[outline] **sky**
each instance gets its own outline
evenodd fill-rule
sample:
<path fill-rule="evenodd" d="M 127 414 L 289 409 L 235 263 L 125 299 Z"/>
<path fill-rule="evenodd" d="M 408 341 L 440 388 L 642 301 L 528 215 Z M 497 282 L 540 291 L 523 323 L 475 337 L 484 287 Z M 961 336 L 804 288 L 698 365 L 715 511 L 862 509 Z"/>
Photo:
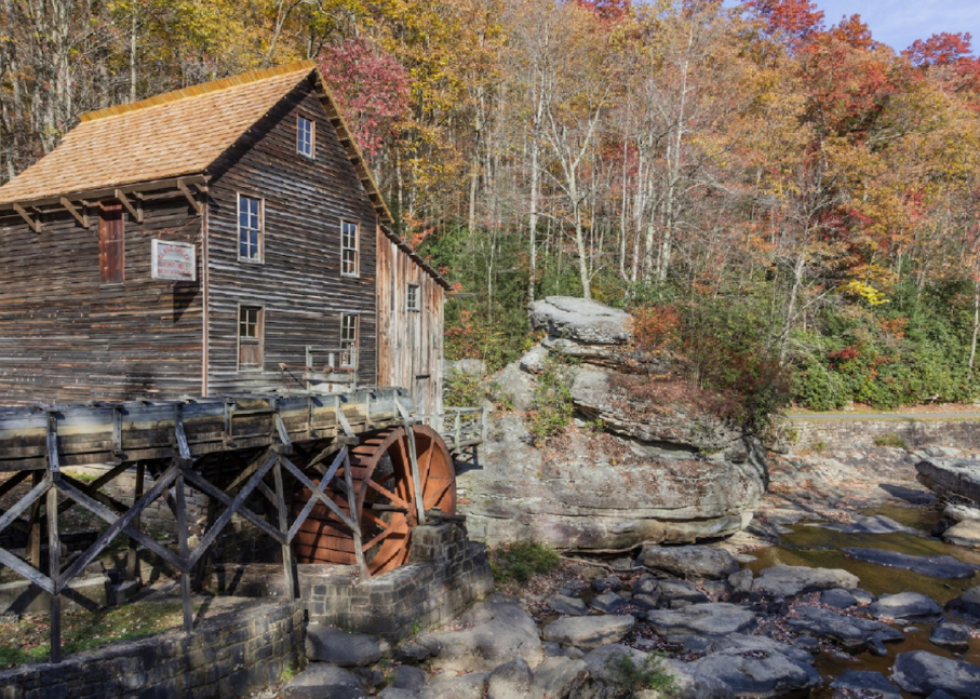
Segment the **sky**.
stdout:
<path fill-rule="evenodd" d="M 828 25 L 837 23 L 844 15 L 859 14 L 872 31 L 873 38 L 900 51 L 906 48 L 916 39 L 925 39 L 935 33 L 946 32 L 970 32 L 973 36 L 974 54 L 980 53 L 980 0 L 813 0 L 825 14 L 825 20 Z"/>

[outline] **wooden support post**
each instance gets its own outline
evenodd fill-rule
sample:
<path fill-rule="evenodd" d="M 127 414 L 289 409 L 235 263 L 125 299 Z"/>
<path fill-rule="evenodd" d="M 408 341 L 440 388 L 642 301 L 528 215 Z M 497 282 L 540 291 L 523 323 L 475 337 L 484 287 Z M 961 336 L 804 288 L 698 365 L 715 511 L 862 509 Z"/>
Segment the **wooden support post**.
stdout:
<path fill-rule="evenodd" d="M 454 440 L 453 451 L 458 453 L 460 451 L 461 433 L 461 411 L 456 412 L 454 427 Z"/>
<path fill-rule="evenodd" d="M 291 543 L 288 539 L 289 529 L 286 506 L 286 500 L 283 482 L 281 461 L 277 461 L 274 467 L 274 477 L 276 492 L 279 530 L 284 534 L 284 541 L 282 545 L 282 552 L 285 582 L 290 600 L 295 600 L 297 595 L 294 564 L 292 554 Z"/>
<path fill-rule="evenodd" d="M 31 507 L 29 513 L 29 526 L 27 550 L 27 557 L 30 564 L 39 570 L 41 569 L 41 501 L 39 498 Z M 32 487 L 36 487 L 43 481 L 44 475 L 43 471 L 32 471 Z"/>
<path fill-rule="evenodd" d="M 344 479 L 347 489 L 347 496 L 352 526 L 356 561 L 362 578 L 366 579 L 368 576 L 368 572 L 364 556 L 362 534 L 360 528 L 360 524 L 357 520 L 357 507 L 351 472 L 351 466 L 348 452 L 345 449 L 344 456 Z"/>
<path fill-rule="evenodd" d="M 49 562 L 49 576 L 53 582 L 60 577 L 60 538 L 58 528 L 58 492 L 56 488 L 51 488 L 47 493 L 46 508 L 48 532 Z M 51 662 L 56 663 L 61 662 L 61 599 L 57 588 L 51 593 L 50 610 L 50 641 L 51 649 L 50 654 Z"/>
<path fill-rule="evenodd" d="M 127 564 L 127 575 L 130 580 L 138 580 L 140 575 L 138 545 L 137 541 L 131 537 L 129 544 L 129 548 Z M 142 461 L 136 464 L 136 470 L 133 503 L 137 503 L 143 495 L 144 490 L 145 470 L 145 465 Z M 132 523 L 133 528 L 139 529 L 141 517 L 137 516 Z"/>
<path fill-rule="evenodd" d="M 425 512 L 419 467 L 417 457 L 417 452 L 412 418 L 407 411 L 400 403 L 396 401 L 396 407 L 402 417 L 408 446 L 410 465 L 413 481 L 415 496 L 415 503 L 417 511 L 417 518 L 419 525 L 425 525 Z"/>
<path fill-rule="evenodd" d="M 313 365 L 312 346 L 307 345 L 305 349 L 305 366 L 307 375 L 306 386 L 307 391 L 312 391 L 312 382 L 308 376 L 314 371 Z"/>
<path fill-rule="evenodd" d="M 191 578 L 189 560 L 188 532 L 186 510 L 185 484 L 183 472 L 184 466 L 180 465 L 181 470 L 175 481 L 176 495 L 176 508 L 180 558 L 186 568 L 181 574 L 181 591 L 182 595 L 184 631 L 190 633 L 193 627 L 193 613 L 191 601 Z"/>

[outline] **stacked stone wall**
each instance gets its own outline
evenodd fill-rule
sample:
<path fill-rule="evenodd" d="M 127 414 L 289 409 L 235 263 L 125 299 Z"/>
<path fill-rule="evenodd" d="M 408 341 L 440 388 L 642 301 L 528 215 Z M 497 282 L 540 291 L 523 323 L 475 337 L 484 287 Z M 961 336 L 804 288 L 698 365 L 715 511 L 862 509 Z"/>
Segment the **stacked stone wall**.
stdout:
<path fill-rule="evenodd" d="M 80 654 L 56 664 L 42 663 L 26 665 L 0 672 L 0 698 L 11 699 L 101 699 L 106 697 L 124 699 L 209 699 L 242 697 L 280 682 L 285 668 L 297 669 L 304 660 L 304 610 L 301 602 L 248 602 L 242 607 L 205 621 L 190 634 L 172 632 L 129 642 L 120 642 L 94 652 Z"/>
<path fill-rule="evenodd" d="M 887 442 L 893 437 L 899 437 L 909 448 L 918 449 L 930 446 L 942 446 L 968 450 L 980 450 L 980 419 L 922 418 L 822 418 L 795 417 L 783 420 L 781 424 L 787 434 L 790 453 L 801 453 L 816 449 L 832 451 L 836 449 L 870 448 L 876 446 L 876 440 Z"/>
<path fill-rule="evenodd" d="M 298 565 L 300 594 L 309 611 L 310 622 L 379 635 L 393 641 L 443 624 L 458 616 L 468 605 L 491 592 L 494 585 L 485 548 L 482 544 L 468 541 L 465 528 L 454 524 L 418 527 L 412 530 L 411 556 L 408 564 L 382 576 L 361 581 L 354 569 L 341 566 Z"/>

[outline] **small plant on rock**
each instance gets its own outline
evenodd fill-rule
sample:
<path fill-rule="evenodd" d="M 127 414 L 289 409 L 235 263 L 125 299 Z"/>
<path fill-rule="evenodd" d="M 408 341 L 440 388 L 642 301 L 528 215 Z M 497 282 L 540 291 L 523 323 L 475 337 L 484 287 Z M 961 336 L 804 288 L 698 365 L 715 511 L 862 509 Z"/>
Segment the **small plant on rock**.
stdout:
<path fill-rule="evenodd" d="M 666 697 L 671 696 L 675 690 L 675 684 L 674 677 L 664 670 L 661 657 L 652 655 L 647 657 L 642 666 L 637 664 L 630 655 L 623 653 L 612 655 L 607 662 L 607 670 L 616 687 L 620 692 L 617 696 L 621 699 L 634 699 L 642 690 L 653 690 L 659 692 L 661 696 Z"/>
<path fill-rule="evenodd" d="M 873 438 L 874 445 L 880 447 L 889 447 L 903 449 L 907 449 L 908 446 L 904 438 L 896 433 L 890 433 Z"/>
<path fill-rule="evenodd" d="M 538 445 L 564 430 L 571 421 L 574 413 L 574 407 L 570 387 L 570 381 L 565 366 L 549 357 L 543 364 L 543 370 L 537 377 L 534 392 L 534 405 L 527 415 L 528 428 Z"/>
<path fill-rule="evenodd" d="M 532 542 L 513 542 L 502 544 L 489 552 L 490 565 L 493 576 L 497 583 L 504 583 L 514 581 L 521 583 L 526 582 L 534 575 L 551 573 L 561 567 L 561 558 L 557 551 L 545 545 Z"/>

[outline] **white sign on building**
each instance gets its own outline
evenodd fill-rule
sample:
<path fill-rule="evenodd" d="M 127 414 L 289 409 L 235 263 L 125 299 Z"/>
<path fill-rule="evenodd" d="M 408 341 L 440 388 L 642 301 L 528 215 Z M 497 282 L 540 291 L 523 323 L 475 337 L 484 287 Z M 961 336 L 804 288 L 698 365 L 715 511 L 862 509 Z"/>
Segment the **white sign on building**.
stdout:
<path fill-rule="evenodd" d="M 165 241 L 152 239 L 152 279 L 183 281 L 196 281 L 196 248 L 195 244 Z"/>

